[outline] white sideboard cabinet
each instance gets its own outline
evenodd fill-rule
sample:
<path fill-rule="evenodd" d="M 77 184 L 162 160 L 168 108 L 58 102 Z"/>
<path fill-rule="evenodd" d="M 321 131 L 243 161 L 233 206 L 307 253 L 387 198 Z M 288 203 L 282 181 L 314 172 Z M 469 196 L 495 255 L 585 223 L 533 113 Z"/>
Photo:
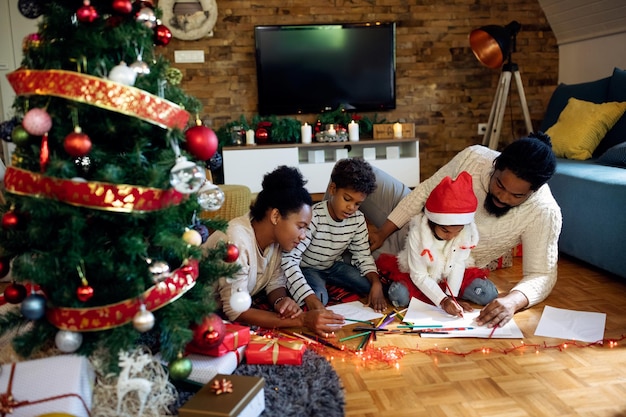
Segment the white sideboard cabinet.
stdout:
<path fill-rule="evenodd" d="M 331 172 L 337 160 L 347 157 L 362 157 L 375 166 L 388 173 L 410 187 L 414 187 L 420 183 L 419 140 L 406 138 L 389 140 L 363 140 L 356 142 L 335 142 L 325 143 L 253 145 L 223 147 L 224 183 L 229 184 L 239 184 L 246 185 L 254 192 L 260 192 L 263 176 L 280 165 L 297 166 L 308 181 L 306 186 L 310 193 L 324 193 L 330 178 Z"/>

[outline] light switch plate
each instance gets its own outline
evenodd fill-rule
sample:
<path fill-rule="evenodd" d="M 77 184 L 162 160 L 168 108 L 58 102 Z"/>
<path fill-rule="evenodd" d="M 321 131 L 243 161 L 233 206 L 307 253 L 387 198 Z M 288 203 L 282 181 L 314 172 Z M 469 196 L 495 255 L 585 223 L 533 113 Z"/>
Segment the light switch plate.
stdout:
<path fill-rule="evenodd" d="M 205 63 L 204 54 L 204 50 L 175 50 L 174 55 L 175 63 Z"/>

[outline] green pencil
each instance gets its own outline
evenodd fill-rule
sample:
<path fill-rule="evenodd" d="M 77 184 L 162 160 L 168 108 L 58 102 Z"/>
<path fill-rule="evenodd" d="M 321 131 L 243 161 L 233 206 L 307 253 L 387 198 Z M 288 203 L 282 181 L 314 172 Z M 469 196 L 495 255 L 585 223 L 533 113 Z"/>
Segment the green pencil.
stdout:
<path fill-rule="evenodd" d="M 365 332 L 364 332 L 348 336 L 344 337 L 339 339 L 339 342 L 344 342 L 344 341 L 359 337 L 366 335 L 367 335 L 371 332 L 367 331 Z"/>
<path fill-rule="evenodd" d="M 398 328 L 439 328 L 443 327 L 443 325 L 399 325 Z"/>
<path fill-rule="evenodd" d="M 370 321 L 360 320 L 356 319 L 344 318 L 344 320 L 349 321 L 355 322 L 368 324 L 372 325 L 373 323 Z"/>

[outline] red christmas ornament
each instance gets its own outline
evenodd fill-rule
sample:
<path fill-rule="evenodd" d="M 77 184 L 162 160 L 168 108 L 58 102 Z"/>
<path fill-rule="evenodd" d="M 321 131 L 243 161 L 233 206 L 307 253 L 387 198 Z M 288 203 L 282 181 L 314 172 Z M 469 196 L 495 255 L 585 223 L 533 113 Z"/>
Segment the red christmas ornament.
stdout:
<path fill-rule="evenodd" d="M 6 230 L 12 230 L 16 228 L 19 224 L 19 218 L 17 214 L 13 211 L 7 211 L 2 217 L 2 228 Z"/>
<path fill-rule="evenodd" d="M 10 261 L 11 259 L 7 257 L 2 257 L 4 258 L 0 258 L 0 278 L 4 277 L 9 273 L 10 269 Z"/>
<path fill-rule="evenodd" d="M 82 157 L 88 154 L 92 148 L 92 144 L 91 140 L 88 135 L 84 134 L 79 126 L 76 126 L 73 132 L 67 135 L 64 140 L 64 148 L 66 152 L 70 155 L 74 157 Z"/>
<path fill-rule="evenodd" d="M 113 0 L 112 7 L 117 13 L 123 14 L 127 14 L 131 13 L 132 9 L 132 2 L 129 0 Z"/>
<path fill-rule="evenodd" d="M 164 25 L 157 24 L 154 30 L 155 36 L 155 44 L 159 46 L 164 46 L 168 45 L 171 40 L 172 36 L 172 32 Z"/>
<path fill-rule="evenodd" d="M 191 328 L 193 332 L 193 343 L 198 347 L 205 349 L 211 349 L 218 346 L 223 341 L 226 330 L 225 326 L 221 318 L 217 314 L 211 313 L 203 319 L 203 321 L 198 325 L 192 325 Z"/>
<path fill-rule="evenodd" d="M 78 9 L 76 13 L 77 18 L 80 22 L 87 23 L 91 23 L 96 20 L 99 16 L 98 12 L 94 7 L 90 5 L 90 0 L 83 0 L 83 6 Z"/>
<path fill-rule="evenodd" d="M 32 135 L 37 136 L 41 136 L 48 132 L 52 125 L 52 120 L 50 116 L 44 109 L 38 108 L 33 108 L 26 113 L 22 121 L 22 125 L 27 132 Z"/>
<path fill-rule="evenodd" d="M 202 125 L 198 125 L 188 129 L 185 133 L 186 143 L 186 149 L 194 156 L 203 161 L 209 160 L 215 153 L 218 147 L 218 139 L 214 131 Z"/>
<path fill-rule="evenodd" d="M 82 302 L 85 302 L 92 298 L 94 294 L 94 290 L 93 287 L 89 286 L 87 283 L 87 281 L 83 281 L 83 284 L 77 288 L 76 294 L 78 299 Z"/>
<path fill-rule="evenodd" d="M 226 253 L 224 257 L 224 261 L 230 263 L 235 262 L 238 258 L 239 254 L 239 250 L 237 246 L 236 245 L 232 243 L 228 243 L 226 247 Z"/>
<path fill-rule="evenodd" d="M 46 133 L 42 136 L 42 140 L 40 150 L 40 169 L 42 173 L 44 173 L 46 169 L 49 162 L 50 155 L 49 153 L 48 138 L 48 134 Z"/>
<path fill-rule="evenodd" d="M 26 298 L 27 294 L 27 290 L 24 285 L 13 282 L 13 283 L 6 287 L 4 293 L 4 298 L 8 303 L 13 304 L 18 304 L 22 302 Z"/>

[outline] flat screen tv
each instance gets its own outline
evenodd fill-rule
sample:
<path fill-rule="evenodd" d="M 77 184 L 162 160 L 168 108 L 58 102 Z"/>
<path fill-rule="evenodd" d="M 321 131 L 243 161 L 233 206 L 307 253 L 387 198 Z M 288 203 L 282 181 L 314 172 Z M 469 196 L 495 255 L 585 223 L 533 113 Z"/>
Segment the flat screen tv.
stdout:
<path fill-rule="evenodd" d="M 333 111 L 342 106 L 348 111 L 360 112 L 395 109 L 395 23 L 359 23 L 353 24 L 255 26 L 255 36 L 259 115 L 309 114 Z"/>

